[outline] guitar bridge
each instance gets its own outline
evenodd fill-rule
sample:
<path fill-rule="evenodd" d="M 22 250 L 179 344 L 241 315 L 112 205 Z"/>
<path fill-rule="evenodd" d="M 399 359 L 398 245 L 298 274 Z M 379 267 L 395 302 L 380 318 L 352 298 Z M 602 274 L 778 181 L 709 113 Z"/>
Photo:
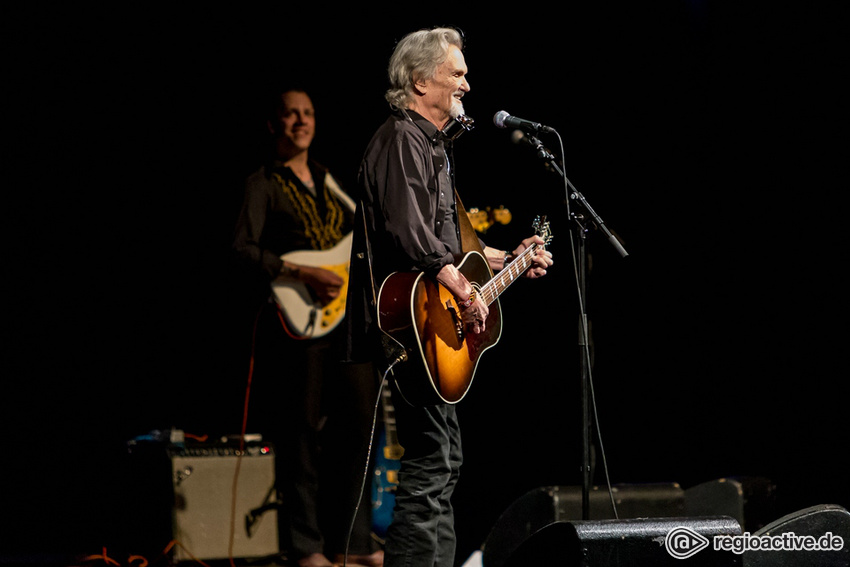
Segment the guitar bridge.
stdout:
<path fill-rule="evenodd" d="M 455 324 L 455 330 L 459 341 L 462 342 L 464 337 L 463 328 L 463 324 L 462 319 L 453 301 L 450 299 L 446 301 L 446 306 L 447 310 L 451 313 Z"/>

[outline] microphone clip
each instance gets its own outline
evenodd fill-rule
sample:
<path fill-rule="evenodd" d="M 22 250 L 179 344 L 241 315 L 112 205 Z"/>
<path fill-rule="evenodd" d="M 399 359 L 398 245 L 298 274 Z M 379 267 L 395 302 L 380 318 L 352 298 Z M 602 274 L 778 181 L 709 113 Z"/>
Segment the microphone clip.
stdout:
<path fill-rule="evenodd" d="M 546 148 L 540 140 L 533 136 L 529 134 L 528 139 L 529 143 L 536 149 L 538 157 L 547 161 L 554 160 L 555 156 Z"/>
<path fill-rule="evenodd" d="M 525 133 L 519 129 L 517 129 L 512 132 L 511 138 L 514 143 L 527 145 L 535 149 L 537 157 L 543 160 L 546 169 L 563 177 L 563 172 L 559 166 L 555 156 L 542 143 L 539 139 L 532 135 Z"/>
<path fill-rule="evenodd" d="M 532 135 L 525 133 L 519 129 L 515 129 L 511 135 L 511 140 L 517 144 L 525 144 L 535 149 L 538 157 L 547 161 L 554 160 L 555 156 L 547 149 L 539 139 Z"/>

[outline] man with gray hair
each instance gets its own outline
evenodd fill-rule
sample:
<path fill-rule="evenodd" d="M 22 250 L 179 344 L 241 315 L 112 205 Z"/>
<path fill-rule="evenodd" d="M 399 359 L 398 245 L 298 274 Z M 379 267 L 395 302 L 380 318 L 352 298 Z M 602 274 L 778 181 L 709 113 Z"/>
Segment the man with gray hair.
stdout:
<path fill-rule="evenodd" d="M 470 282 L 455 262 L 471 249 L 480 252 L 490 270 L 497 271 L 528 248 L 533 248 L 524 276 L 532 278 L 542 277 L 552 262 L 551 254 L 539 246 L 544 242 L 538 235 L 526 239 L 512 252 L 486 247 L 473 232 L 455 194 L 452 146 L 458 134 L 450 135 L 453 125 L 470 125 L 461 101 L 470 90 L 461 34 L 455 28 L 437 28 L 413 32 L 400 39 L 390 59 L 388 70 L 390 86 L 386 94 L 392 113 L 370 140 L 360 167 L 357 221 L 365 227 L 354 234 L 349 291 L 349 353 L 353 359 L 375 358 L 382 369 L 392 368 L 391 388 L 399 443 L 403 449 L 395 498 L 394 516 L 387 533 L 384 567 L 453 567 L 456 544 L 451 498 L 462 461 L 461 439 L 455 404 L 413 387 L 414 383 L 425 384 L 432 378 L 421 360 L 410 359 L 396 366 L 389 362 L 412 345 L 393 345 L 382 330 L 375 297 L 388 295 L 382 284 L 393 273 L 415 273 L 448 291 L 459 333 L 473 342 L 486 333 L 489 323 L 496 327 L 501 323 L 488 318 L 491 310 L 475 282 Z"/>

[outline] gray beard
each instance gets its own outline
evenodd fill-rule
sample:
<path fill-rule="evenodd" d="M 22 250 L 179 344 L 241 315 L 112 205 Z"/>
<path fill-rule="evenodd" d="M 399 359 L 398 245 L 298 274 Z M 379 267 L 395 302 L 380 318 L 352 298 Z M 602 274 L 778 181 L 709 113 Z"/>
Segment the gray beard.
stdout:
<path fill-rule="evenodd" d="M 452 106 L 450 110 L 450 116 L 456 119 L 458 116 L 465 115 L 465 113 L 463 105 L 460 101 L 456 101 Z"/>

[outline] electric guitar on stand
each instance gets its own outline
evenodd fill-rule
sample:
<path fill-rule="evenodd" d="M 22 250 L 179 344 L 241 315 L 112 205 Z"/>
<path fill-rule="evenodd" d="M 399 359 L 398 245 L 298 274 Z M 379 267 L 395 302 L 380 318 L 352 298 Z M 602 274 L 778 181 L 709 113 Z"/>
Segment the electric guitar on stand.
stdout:
<path fill-rule="evenodd" d="M 381 398 L 383 412 L 383 427 L 380 433 L 378 441 L 379 452 L 377 453 L 372 486 L 372 525 L 374 534 L 383 541 L 387 530 L 392 520 L 395 501 L 395 495 L 398 479 L 399 462 L 404 451 L 397 439 L 396 424 L 389 385 L 385 378 L 382 388 Z"/>

